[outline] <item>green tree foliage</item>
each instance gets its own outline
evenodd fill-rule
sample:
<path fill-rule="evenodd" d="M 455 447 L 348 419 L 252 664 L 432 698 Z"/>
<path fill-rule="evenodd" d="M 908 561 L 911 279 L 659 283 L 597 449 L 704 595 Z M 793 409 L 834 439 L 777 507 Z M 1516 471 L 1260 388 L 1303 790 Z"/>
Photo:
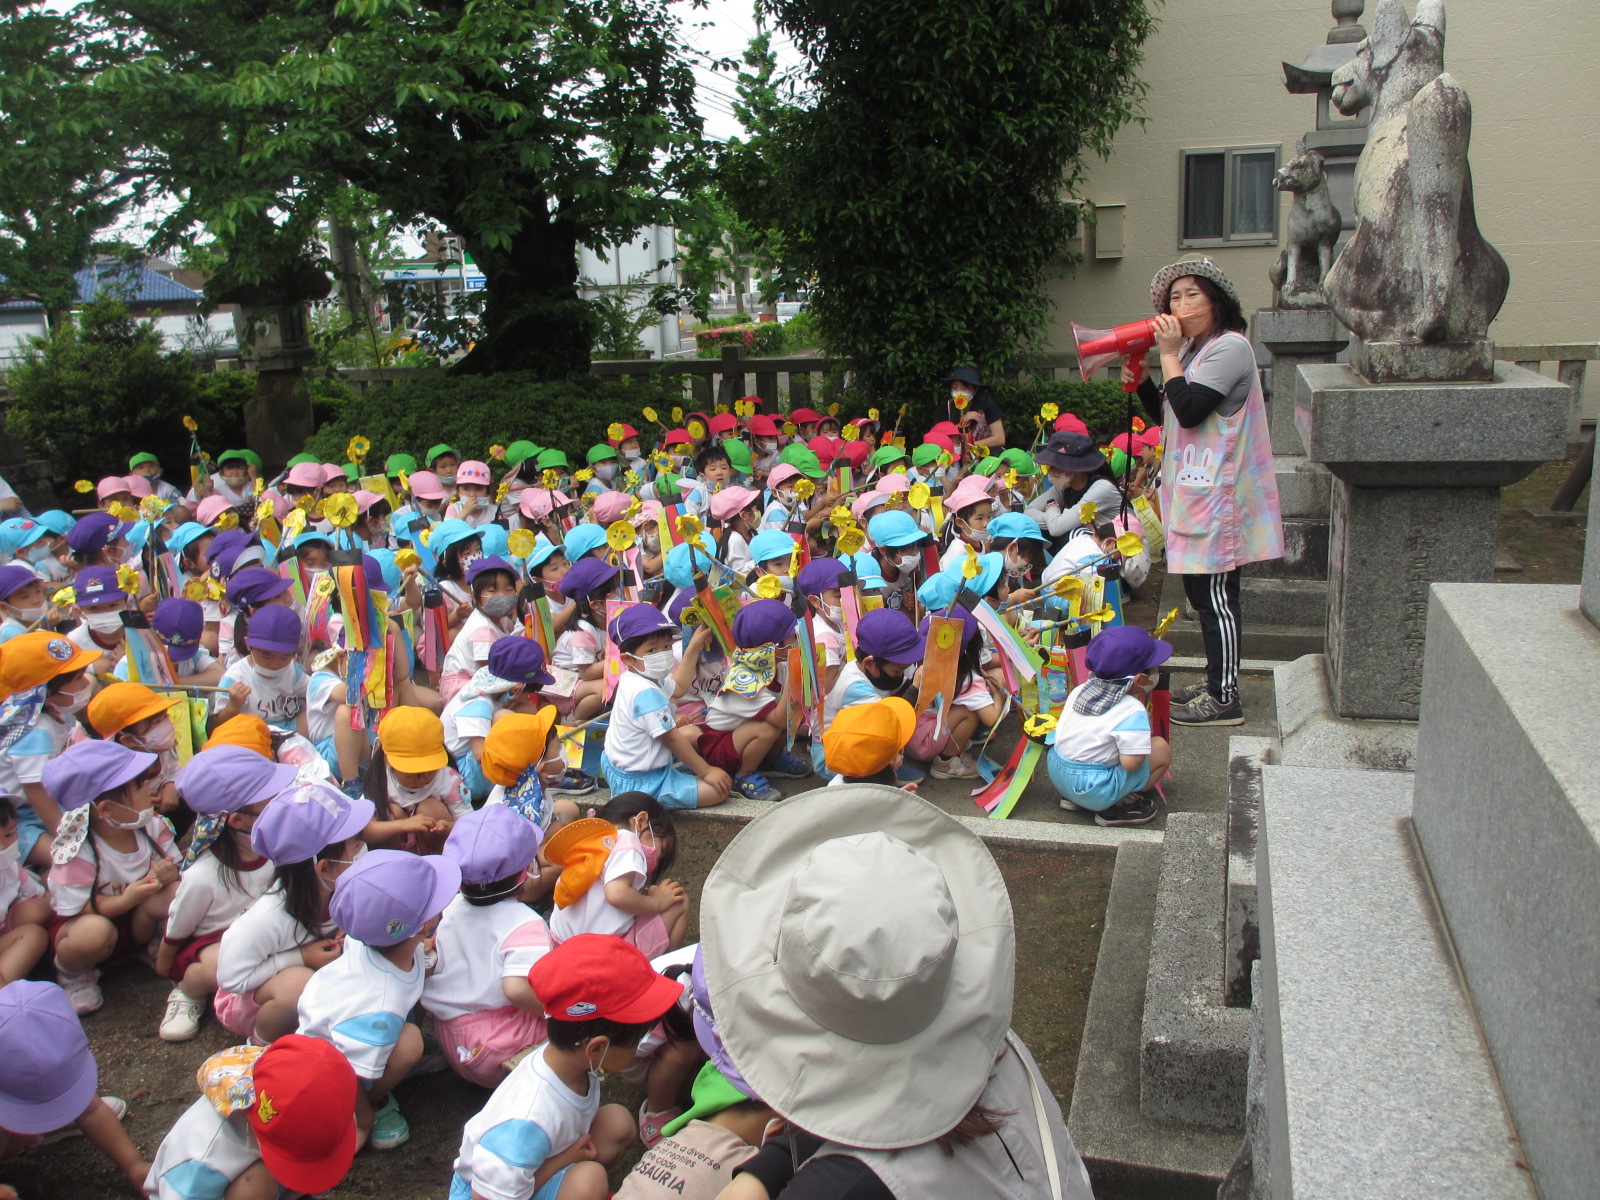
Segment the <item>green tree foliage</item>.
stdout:
<path fill-rule="evenodd" d="M 1107 154 L 1115 131 L 1133 116 L 1142 89 L 1134 77 L 1141 45 L 1153 25 L 1143 0 L 993 0 L 978 4 L 934 0 L 762 0 L 762 10 L 776 19 L 810 61 L 810 106 L 781 110 L 728 183 L 745 219 L 781 230 L 788 260 L 815 276 L 809 298 L 829 350 L 850 360 L 858 387 L 885 400 L 931 396 L 939 374 L 962 361 L 996 373 L 1043 327 L 1048 308 L 1042 287 L 1048 267 L 1061 260 L 1076 223 L 1069 196 L 1089 153 Z"/>
<path fill-rule="evenodd" d="M 254 385 L 255 376 L 242 372 L 200 376 L 189 353 L 164 348 L 161 333 L 130 316 L 123 301 L 105 292 L 86 305 L 75 322 L 60 325 L 46 337 L 34 338 L 21 363 L 8 374 L 12 397 L 7 410 L 7 429 L 35 454 L 53 462 L 59 483 L 122 471 L 133 452 L 150 451 L 160 456 L 167 479 L 177 485 L 186 482 L 189 436 L 181 418 L 194 416 L 203 442 L 213 453 L 243 443 L 243 405 Z"/>

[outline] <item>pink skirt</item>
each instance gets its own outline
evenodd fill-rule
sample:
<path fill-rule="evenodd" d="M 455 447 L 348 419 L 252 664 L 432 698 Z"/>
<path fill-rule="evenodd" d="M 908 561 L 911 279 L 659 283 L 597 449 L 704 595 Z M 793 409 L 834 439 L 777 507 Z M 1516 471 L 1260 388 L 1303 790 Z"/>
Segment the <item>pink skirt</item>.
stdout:
<path fill-rule="evenodd" d="M 261 1007 L 254 999 L 253 994 L 242 995 L 219 988 L 213 995 L 213 1007 L 218 1023 L 236 1036 L 248 1038 L 254 1035 L 258 1016 Z"/>
<path fill-rule="evenodd" d="M 511 1005 L 447 1019 L 434 1018 L 435 1034 L 452 1069 L 465 1080 L 492 1090 L 506 1077 L 501 1067 L 508 1059 L 525 1049 L 546 1040 L 546 1019 Z"/>

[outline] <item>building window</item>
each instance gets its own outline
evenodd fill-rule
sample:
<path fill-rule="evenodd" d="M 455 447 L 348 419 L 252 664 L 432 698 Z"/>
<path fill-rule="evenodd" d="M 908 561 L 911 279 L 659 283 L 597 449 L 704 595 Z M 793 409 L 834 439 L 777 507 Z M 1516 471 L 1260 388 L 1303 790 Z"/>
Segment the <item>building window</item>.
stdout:
<path fill-rule="evenodd" d="M 1180 242 L 1182 247 L 1209 247 L 1274 244 L 1277 239 L 1277 197 L 1272 185 L 1282 147 L 1258 146 L 1182 151 L 1182 188 Z"/>

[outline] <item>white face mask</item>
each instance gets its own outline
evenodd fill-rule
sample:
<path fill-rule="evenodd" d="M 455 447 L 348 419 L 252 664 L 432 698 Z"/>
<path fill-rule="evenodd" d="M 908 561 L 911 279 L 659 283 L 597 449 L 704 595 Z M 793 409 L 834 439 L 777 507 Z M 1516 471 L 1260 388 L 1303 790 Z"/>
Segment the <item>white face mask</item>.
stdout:
<path fill-rule="evenodd" d="M 88 612 L 84 614 L 85 623 L 93 632 L 105 635 L 112 635 L 121 633 L 123 629 L 122 614 L 120 610 L 104 612 Z"/>
<path fill-rule="evenodd" d="M 655 681 L 663 679 L 673 671 L 677 662 L 675 654 L 669 649 L 641 656 L 635 656 L 641 664 L 640 671 L 645 677 Z"/>

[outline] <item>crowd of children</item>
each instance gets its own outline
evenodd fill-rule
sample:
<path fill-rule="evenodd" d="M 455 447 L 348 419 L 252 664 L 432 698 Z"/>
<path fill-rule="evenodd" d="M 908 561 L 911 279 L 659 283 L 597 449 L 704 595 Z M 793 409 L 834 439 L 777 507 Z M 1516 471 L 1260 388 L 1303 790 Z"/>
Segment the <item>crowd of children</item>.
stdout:
<path fill-rule="evenodd" d="M 97 509 L 12 517 L 0 529 L 0 1055 L 29 1068 L 0 1077 L 0 1154 L 74 1122 L 149 1197 L 249 1197 L 328 1190 L 363 1146 L 385 1151 L 410 1136 L 393 1090 L 411 1072 L 447 1068 L 493 1093 L 463 1131 L 449 1196 L 576 1200 L 607 1195 L 607 1166 L 640 1137 L 650 1150 L 618 1196 L 710 1195 L 781 1120 L 696 1042 L 689 895 L 670 875 L 678 844 L 672 810 L 784 798 L 774 778 L 916 789 L 923 775 L 961 782 L 983 807 L 1024 786 L 1033 761 L 986 751 L 1002 725 L 1038 747 L 1061 804 L 1111 826 L 1151 821 L 1167 764 L 1162 641 L 1121 619 L 1125 589 L 1142 582 L 1160 529 L 1152 483 L 1161 437 L 1143 426 L 1102 449 L 1074 415 L 1042 412 L 1033 447 L 1005 449 L 1005 431 L 972 371 L 952 372 L 950 415 L 909 448 L 893 423 L 798 409 L 779 416 L 749 396 L 730 411 L 688 414 L 653 438 L 620 421 L 581 457 L 519 441 L 474 459 L 443 443 L 368 470 L 359 438 L 343 467 L 301 456 L 273 474 L 249 451 L 223 452 L 180 491 L 148 453 L 86 488 Z M 191 1041 L 209 1016 L 241 1043 L 199 1065 L 200 1094 L 146 1164 L 94 1090 L 95 1066 L 79 1021 L 102 1007 L 101 967 L 141 955 L 173 985 L 155 1028 L 166 1043 Z M 598 1073 L 626 1070 L 646 1087 L 638 1116 L 600 1102 Z"/>

